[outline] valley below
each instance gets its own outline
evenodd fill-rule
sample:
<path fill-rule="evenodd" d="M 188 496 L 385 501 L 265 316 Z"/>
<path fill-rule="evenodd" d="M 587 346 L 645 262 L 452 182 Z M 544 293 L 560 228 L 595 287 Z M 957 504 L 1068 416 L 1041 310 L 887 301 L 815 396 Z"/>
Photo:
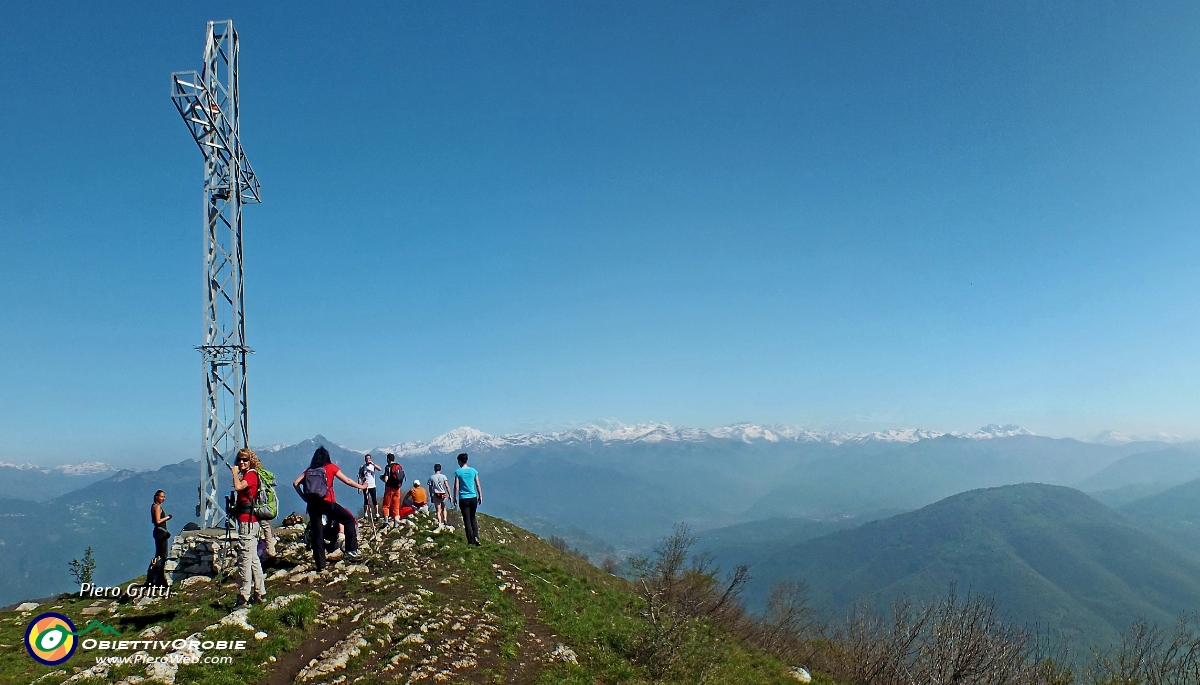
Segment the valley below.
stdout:
<path fill-rule="evenodd" d="M 1111 642 L 1139 617 L 1164 625 L 1200 606 L 1200 447 L 1191 443 L 1091 443 L 1032 435 L 1015 427 L 988 427 L 973 434 L 957 435 L 910 431 L 851 436 L 819 435 L 744 424 L 706 432 L 651 424 L 615 434 L 594 428 L 558 434 L 496 437 L 463 428 L 428 443 L 406 443 L 369 450 L 378 462 L 394 451 L 410 480 L 428 478 L 436 461 L 448 469 L 456 453 L 468 452 L 483 481 L 486 512 L 524 527 L 605 566 L 624 570 L 682 522 L 697 537 L 696 548 L 725 570 L 748 564 L 744 602 L 751 611 L 763 611 L 771 586 L 785 580 L 805 582 L 814 609 L 833 617 L 860 603 L 882 610 L 897 600 L 932 601 L 949 591 L 994 598 L 1006 619 L 1083 644 Z M 72 589 L 68 563 L 93 547 L 98 583 L 116 583 L 144 572 L 152 553 L 148 508 L 155 489 L 166 490 L 173 532 L 193 518 L 199 463 L 186 461 L 150 471 L 105 472 L 75 490 L 34 501 L 15 491 L 0 500 L 0 513 L 9 523 L 0 534 L 0 603 L 9 604 Z M 335 462 L 353 476 L 364 455 L 319 435 L 298 444 L 259 449 L 264 465 L 278 476 L 281 515 L 305 509 L 289 485 L 320 444 L 329 448 Z M 351 508 L 361 507 L 361 497 L 338 485 L 338 499 Z"/>

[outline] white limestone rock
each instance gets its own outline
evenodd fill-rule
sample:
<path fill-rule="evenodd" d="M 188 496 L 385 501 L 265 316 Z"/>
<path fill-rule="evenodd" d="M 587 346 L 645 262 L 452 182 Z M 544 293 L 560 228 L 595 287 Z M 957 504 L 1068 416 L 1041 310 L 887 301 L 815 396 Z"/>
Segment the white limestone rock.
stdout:
<path fill-rule="evenodd" d="M 578 664 L 578 659 L 576 653 L 571 649 L 565 645 L 560 643 L 554 649 L 549 656 L 550 661 L 557 661 L 574 664 Z"/>

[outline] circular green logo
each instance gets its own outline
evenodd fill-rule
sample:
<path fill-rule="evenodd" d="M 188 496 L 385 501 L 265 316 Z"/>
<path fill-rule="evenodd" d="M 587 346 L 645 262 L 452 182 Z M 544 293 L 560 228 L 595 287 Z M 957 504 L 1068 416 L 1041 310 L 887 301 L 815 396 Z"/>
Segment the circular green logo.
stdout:
<path fill-rule="evenodd" d="M 74 624 L 66 616 L 55 613 L 44 613 L 34 618 L 28 626 L 25 636 L 25 646 L 31 657 L 43 664 L 53 666 L 67 661 L 74 653 L 78 644 Z"/>

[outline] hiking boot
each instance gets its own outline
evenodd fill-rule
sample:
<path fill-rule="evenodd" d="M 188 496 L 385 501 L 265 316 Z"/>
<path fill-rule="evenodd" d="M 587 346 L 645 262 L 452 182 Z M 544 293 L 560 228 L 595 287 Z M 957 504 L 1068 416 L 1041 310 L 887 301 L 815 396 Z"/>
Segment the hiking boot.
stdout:
<path fill-rule="evenodd" d="M 267 602 L 268 598 L 266 594 L 258 594 L 256 593 L 252 599 L 252 604 L 264 604 Z"/>
<path fill-rule="evenodd" d="M 345 553 L 345 558 L 350 561 L 357 562 L 361 560 L 362 558 L 361 554 L 357 551 L 349 552 Z"/>
<path fill-rule="evenodd" d="M 239 595 L 237 599 L 233 608 L 235 610 L 251 606 L 251 602 L 243 596 Z"/>

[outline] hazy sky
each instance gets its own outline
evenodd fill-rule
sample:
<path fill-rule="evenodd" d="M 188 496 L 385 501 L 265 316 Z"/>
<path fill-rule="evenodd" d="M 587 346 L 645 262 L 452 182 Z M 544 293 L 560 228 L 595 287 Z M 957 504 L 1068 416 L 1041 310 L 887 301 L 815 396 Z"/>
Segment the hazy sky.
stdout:
<path fill-rule="evenodd" d="M 708 427 L 743 420 L 858 429 L 911 426 L 953 431 L 1012 421 L 1042 434 L 1089 437 L 1103 429 L 1200 435 L 1200 274 L 1200 6 L 1193 2 L 1057 3 L 689 3 L 578 3 L 3 3 L 0 49 L 0 240 L 1 460 L 55 462 L 100 458 L 119 463 L 192 457 L 200 451 L 201 385 L 201 156 L 169 100 L 169 72 L 200 67 L 206 20 L 233 17 L 241 38 L 242 129 L 245 148 L 262 182 L 264 202 L 244 212 L 252 444 L 296 441 L 318 432 L 355 447 L 430 437 L 463 424 L 498 433 L 606 418 Z"/>

